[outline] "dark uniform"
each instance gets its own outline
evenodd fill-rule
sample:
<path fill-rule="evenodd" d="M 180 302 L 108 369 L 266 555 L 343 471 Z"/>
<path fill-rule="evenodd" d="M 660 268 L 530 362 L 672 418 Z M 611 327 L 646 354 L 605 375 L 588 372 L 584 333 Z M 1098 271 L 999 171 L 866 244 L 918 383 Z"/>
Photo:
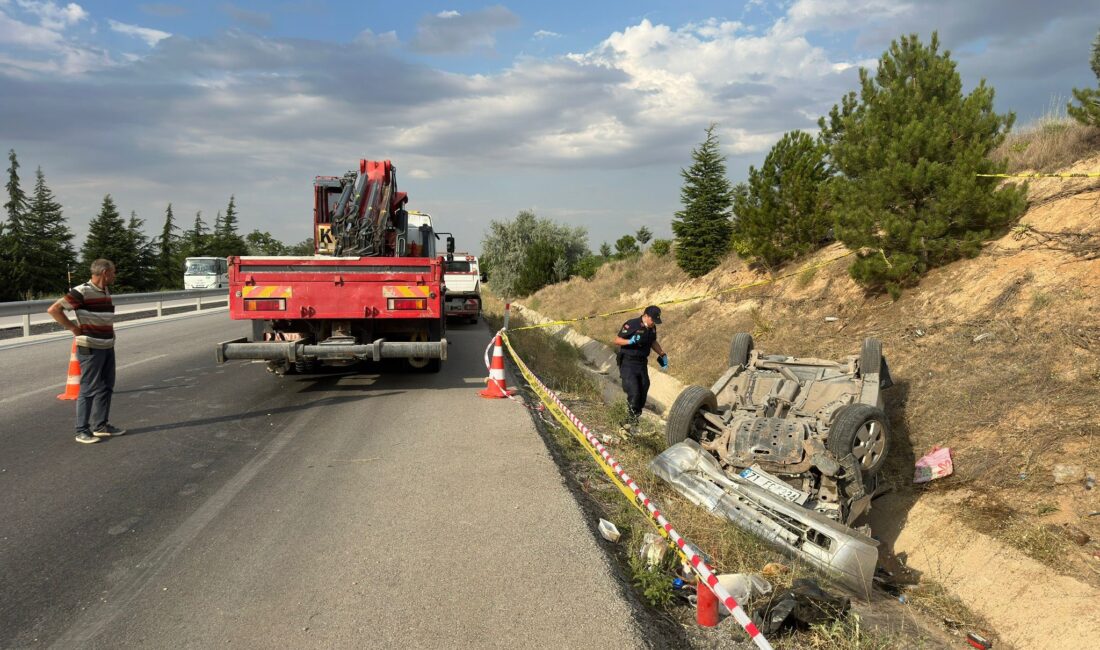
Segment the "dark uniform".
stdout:
<path fill-rule="evenodd" d="M 651 330 L 643 324 L 641 316 L 624 322 L 617 336 L 628 340 L 637 333 L 641 335 L 639 343 L 620 346 L 618 358 L 622 386 L 627 396 L 628 407 L 631 419 L 636 421 L 644 409 L 650 384 L 647 361 L 651 348 L 657 338 L 656 325 Z"/>

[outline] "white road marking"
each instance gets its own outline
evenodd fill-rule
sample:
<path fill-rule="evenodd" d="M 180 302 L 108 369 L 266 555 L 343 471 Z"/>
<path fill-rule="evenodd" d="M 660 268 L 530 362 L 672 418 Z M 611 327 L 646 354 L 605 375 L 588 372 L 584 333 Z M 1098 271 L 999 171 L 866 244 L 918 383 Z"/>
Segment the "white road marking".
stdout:
<path fill-rule="evenodd" d="M 0 399 L 0 404 L 16 401 L 27 397 L 49 391 L 53 391 L 64 392 L 65 384 L 63 381 L 56 384 L 26 392 L 13 396 Z M 168 354 L 162 354 L 136 361 L 116 367 L 116 371 L 120 371 L 145 363 L 166 357 Z"/>

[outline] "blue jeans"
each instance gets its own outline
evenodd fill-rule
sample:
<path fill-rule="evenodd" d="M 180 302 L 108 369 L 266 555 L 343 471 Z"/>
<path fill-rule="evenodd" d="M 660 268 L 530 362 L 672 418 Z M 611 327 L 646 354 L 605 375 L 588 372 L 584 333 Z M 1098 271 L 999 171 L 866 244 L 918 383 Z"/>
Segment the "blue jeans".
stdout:
<path fill-rule="evenodd" d="M 77 347 L 77 356 L 80 366 L 80 391 L 76 406 L 76 433 L 89 433 L 99 430 L 108 424 L 111 402 L 115 380 L 115 349 L 100 349 Z M 94 424 L 94 429 L 89 429 L 90 419 Z"/>

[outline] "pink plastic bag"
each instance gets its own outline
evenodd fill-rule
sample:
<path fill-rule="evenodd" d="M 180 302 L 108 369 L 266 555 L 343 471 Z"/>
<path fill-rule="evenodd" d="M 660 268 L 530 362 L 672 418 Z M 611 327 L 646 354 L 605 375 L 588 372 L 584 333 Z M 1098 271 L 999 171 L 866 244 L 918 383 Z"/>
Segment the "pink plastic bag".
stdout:
<path fill-rule="evenodd" d="M 953 474 L 953 468 L 950 448 L 942 448 L 935 446 L 930 452 L 918 460 L 915 465 L 914 483 L 923 483 Z"/>

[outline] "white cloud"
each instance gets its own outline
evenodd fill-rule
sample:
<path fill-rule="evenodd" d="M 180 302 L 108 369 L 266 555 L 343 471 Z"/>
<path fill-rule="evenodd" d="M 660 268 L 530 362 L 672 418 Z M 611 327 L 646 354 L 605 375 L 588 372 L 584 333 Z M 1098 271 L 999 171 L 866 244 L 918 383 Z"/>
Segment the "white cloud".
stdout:
<path fill-rule="evenodd" d="M 64 6 L 60 6 L 50 0 L 45 2 L 34 0 L 16 0 L 16 4 L 25 11 L 38 17 L 40 26 L 52 30 L 62 30 L 67 27 L 74 25 L 87 18 L 88 14 L 81 6 L 75 3 L 70 3 Z"/>
<path fill-rule="evenodd" d="M 113 20 L 108 20 L 109 27 L 114 31 L 126 35 L 135 37 L 145 41 L 148 46 L 152 47 L 162 40 L 171 36 L 170 33 L 150 28 L 127 24 Z"/>
<path fill-rule="evenodd" d="M 539 40 L 553 38 L 560 38 L 562 35 L 553 31 L 543 30 L 540 29 L 533 34 L 534 38 Z"/>
<path fill-rule="evenodd" d="M 436 14 L 437 18 L 455 18 L 461 16 L 460 12 L 453 10 L 446 10 L 448 11 L 443 11 Z"/>
<path fill-rule="evenodd" d="M 920 15 L 884 3 L 864 2 L 846 10 L 818 0 L 798 0 L 783 17 L 754 30 L 737 21 L 705 20 L 676 27 L 643 20 L 571 54 L 555 58 L 519 57 L 501 69 L 480 74 L 453 73 L 403 58 L 396 33 L 363 30 L 350 42 L 272 38 L 235 30 L 196 40 L 152 31 L 158 45 L 141 56 L 112 61 L 111 53 L 82 44 L 68 32 L 39 26 L 36 13 L 9 14 L 15 0 L 0 3 L 0 96 L 20 98 L 20 103 L 0 102 L 0 138 L 31 163 L 42 161 L 63 201 L 89 214 L 107 191 L 152 222 L 168 201 L 213 215 L 231 192 L 258 214 L 276 215 L 269 229 L 290 241 L 309 236 L 298 217 L 308 212 L 308 182 L 315 174 L 339 174 L 360 157 L 394 159 L 419 206 L 456 219 L 503 218 L 515 207 L 544 206 L 546 216 L 608 213 L 592 231 L 597 242 L 624 221 L 614 215 L 667 215 L 678 194 L 677 168 L 684 166 L 708 123 L 716 121 L 734 180 L 787 130 L 815 128 L 815 120 L 857 84 L 855 67 L 871 66 L 889 39 L 923 27 Z M 1086 50 L 1096 31 L 1084 8 L 1033 28 L 1025 40 L 1011 36 L 1035 16 L 1004 9 L 1005 21 L 984 24 L 975 18 L 993 0 L 975 0 L 978 7 L 957 10 L 962 21 L 946 44 L 965 53 L 959 60 L 966 84 L 995 73 L 998 97 L 1014 98 L 1004 109 L 1022 110 L 1028 100 L 1045 110 L 1049 89 L 1092 84 Z M 481 12 L 427 16 L 413 42 L 420 50 L 440 54 L 493 46 L 497 30 L 517 25 L 519 18 L 500 7 L 486 26 L 471 20 Z M 130 199 L 135 177 L 146 179 L 150 188 Z M 1007 54 L 1024 46 L 1027 62 Z M 86 40 L 90 18 L 78 33 Z"/>

